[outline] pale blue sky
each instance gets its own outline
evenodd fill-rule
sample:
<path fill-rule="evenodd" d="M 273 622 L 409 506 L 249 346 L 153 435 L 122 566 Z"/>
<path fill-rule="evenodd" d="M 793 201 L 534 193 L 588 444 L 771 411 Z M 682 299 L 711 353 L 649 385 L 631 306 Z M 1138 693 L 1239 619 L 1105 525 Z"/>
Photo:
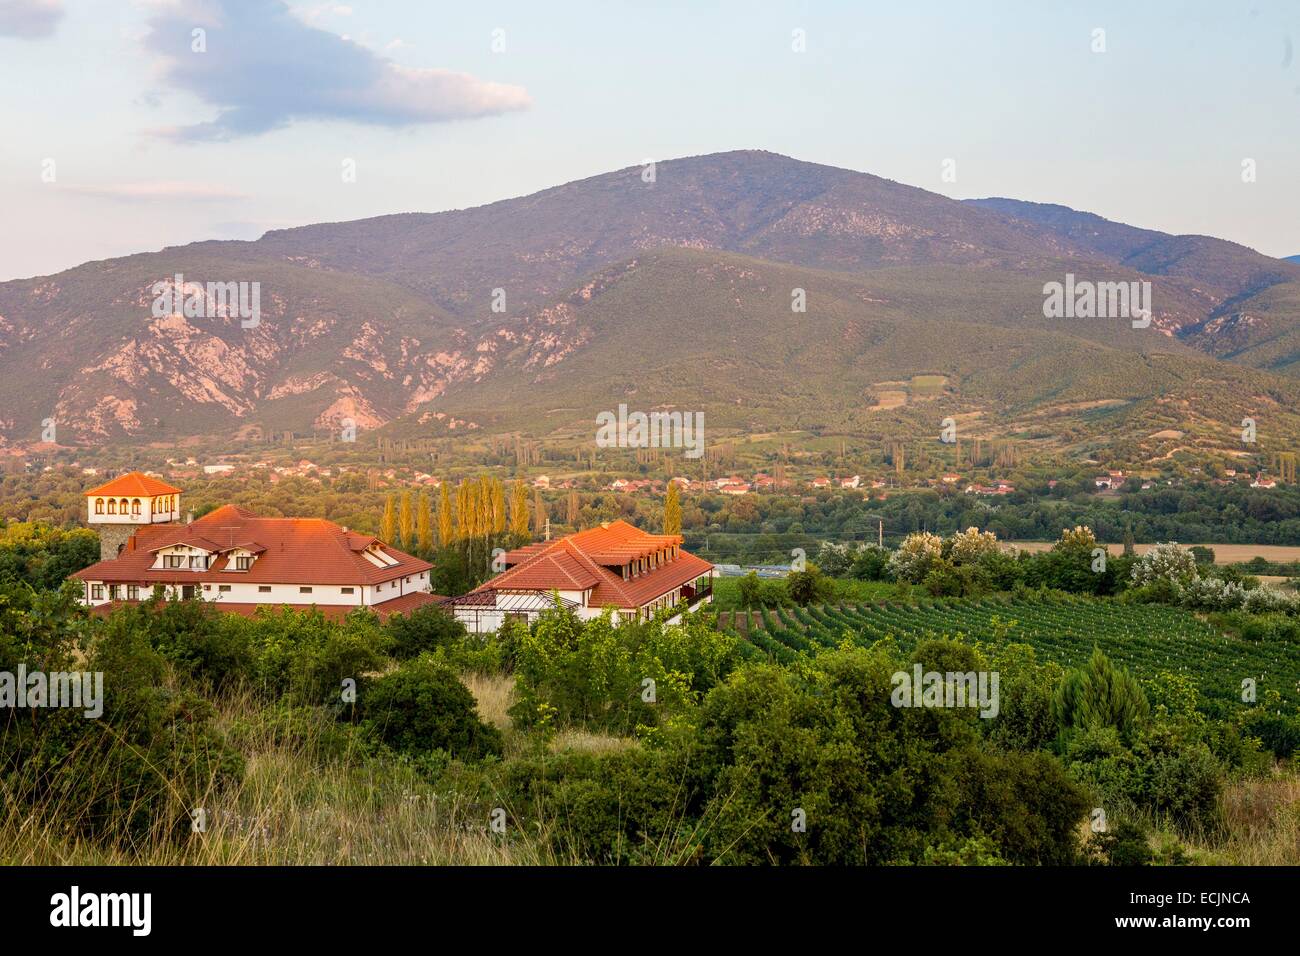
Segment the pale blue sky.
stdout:
<path fill-rule="evenodd" d="M 269 228 L 406 211 L 433 211 L 481 204 L 641 162 L 738 148 L 759 148 L 877 174 L 959 198 L 994 195 L 1061 203 L 1149 228 L 1221 236 L 1277 256 L 1300 253 L 1300 54 L 1300 6 L 1293 2 L 1061 2 L 1057 0 L 917 2 L 572 2 L 422 2 L 406 0 L 289 3 L 291 14 L 278 14 L 279 0 L 0 0 L 0 279 L 51 273 L 78 263 L 207 238 L 254 238 Z M 189 24 L 211 23 L 206 54 L 191 53 Z M 1241 182 L 1244 158 L 1257 161 L 1257 182 Z M 341 163 L 356 159 L 357 182 L 342 183 Z M 1105 29 L 1106 53 L 1091 52 L 1093 28 Z M 957 182 L 940 180 L 945 158 L 957 160 Z M 795 28 L 806 30 L 806 53 L 790 49 Z M 54 160 L 55 182 L 41 181 L 46 159 Z M 504 30 L 505 50 L 491 49 L 496 29 Z"/>

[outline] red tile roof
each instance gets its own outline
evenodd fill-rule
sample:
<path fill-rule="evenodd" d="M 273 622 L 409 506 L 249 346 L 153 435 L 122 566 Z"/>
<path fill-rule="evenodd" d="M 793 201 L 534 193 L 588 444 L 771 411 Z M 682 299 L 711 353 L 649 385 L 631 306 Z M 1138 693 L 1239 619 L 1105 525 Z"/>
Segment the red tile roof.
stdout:
<path fill-rule="evenodd" d="M 138 471 L 134 471 L 120 476 L 103 485 L 84 493 L 87 496 L 107 496 L 150 497 L 183 493 L 180 489 L 148 476 Z"/>
<path fill-rule="evenodd" d="M 132 537 L 126 550 L 115 559 L 99 562 L 71 576 L 79 580 L 121 583 L 238 583 L 320 585 L 374 585 L 432 569 L 431 564 L 376 541 L 372 542 L 399 563 L 378 568 L 364 556 L 364 549 L 356 550 L 359 537 L 324 519 L 260 518 L 241 508 L 228 504 L 189 524 L 168 524 L 142 527 Z M 169 545 L 187 543 L 207 549 L 204 539 L 223 552 L 206 571 L 152 568 L 156 551 Z M 230 550 L 241 547 L 262 550 L 248 571 L 227 571 Z"/>
<path fill-rule="evenodd" d="M 549 542 L 535 543 L 508 553 L 505 560 L 511 567 L 474 591 L 551 590 L 572 591 L 591 590 L 590 606 L 613 606 L 623 609 L 639 608 L 676 588 L 712 571 L 711 563 L 679 549 L 676 557 L 651 570 L 625 580 L 619 570 L 610 570 L 659 550 L 681 544 L 680 535 L 652 535 L 620 520 Z"/>

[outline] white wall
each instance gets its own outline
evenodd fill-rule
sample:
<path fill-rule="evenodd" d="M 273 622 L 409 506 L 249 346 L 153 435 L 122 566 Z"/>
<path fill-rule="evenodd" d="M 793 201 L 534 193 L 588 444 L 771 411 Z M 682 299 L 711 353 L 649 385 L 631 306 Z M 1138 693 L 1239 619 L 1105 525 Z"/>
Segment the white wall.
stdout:
<path fill-rule="evenodd" d="M 160 523 L 180 520 L 181 514 L 180 494 L 172 496 L 160 496 L 156 498 L 142 497 L 127 497 L 128 502 L 141 501 L 141 510 L 139 515 L 133 514 L 129 506 L 127 513 L 107 514 L 107 496 L 87 496 L 87 521 L 91 524 L 137 524 Z M 163 509 L 162 502 L 165 497 L 173 497 L 175 506 L 169 511 Z M 101 499 L 105 502 L 105 510 L 103 514 L 95 514 L 95 502 Z M 121 496 L 117 496 L 114 500 L 121 502 Z"/>
<path fill-rule="evenodd" d="M 195 582 L 196 597 L 209 601 L 244 604 L 294 604 L 330 606 L 373 606 L 415 592 L 429 591 L 428 571 L 410 575 L 412 581 L 401 585 L 387 584 L 379 590 L 367 585 L 355 585 L 353 594 L 344 594 L 340 585 L 312 585 L 312 594 L 300 593 L 300 585 L 275 584 L 265 585 L 243 581 L 231 581 L 229 592 L 220 591 L 219 586 L 225 582 Z M 95 600 L 90 597 L 92 584 L 101 582 L 87 582 L 83 595 L 83 602 L 92 606 L 109 603 L 108 585 L 104 584 L 101 599 Z M 146 599 L 152 595 L 152 585 L 141 585 L 139 598 Z M 168 599 L 180 599 L 181 591 L 179 585 L 169 588 Z M 123 583 L 120 599 L 126 600 L 127 590 Z M 178 580 L 183 583 L 185 571 L 177 571 Z M 260 587 L 270 587 L 270 593 L 260 591 Z M 242 572 L 230 572 L 234 576 Z"/>

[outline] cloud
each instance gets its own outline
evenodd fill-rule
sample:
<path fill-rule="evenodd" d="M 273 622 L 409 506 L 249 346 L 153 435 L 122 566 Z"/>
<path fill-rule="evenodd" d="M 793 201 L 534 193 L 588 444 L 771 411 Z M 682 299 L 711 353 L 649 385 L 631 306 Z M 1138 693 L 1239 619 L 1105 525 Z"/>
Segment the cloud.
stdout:
<path fill-rule="evenodd" d="M 247 195 L 215 184 L 175 181 L 142 181 L 129 183 L 105 184 L 71 184 L 63 186 L 64 190 L 88 196 L 131 202 L 145 202 L 162 200 L 185 201 L 222 201 L 246 199 Z"/>
<path fill-rule="evenodd" d="M 64 13 L 63 0 L 0 0 L 0 36 L 27 39 L 40 39 L 52 36 Z"/>
<path fill-rule="evenodd" d="M 186 90 L 220 111 L 214 120 L 159 132 L 178 141 L 220 141 L 277 130 L 299 120 L 333 120 L 397 127 L 490 116 L 529 107 L 532 101 L 523 87 L 484 81 L 470 75 L 441 69 L 405 67 L 339 35 L 315 27 L 296 16 L 283 0 L 180 0 L 153 16 L 144 45 L 160 62 L 162 80 L 169 88 Z M 206 52 L 192 52 L 193 30 L 203 29 Z"/>

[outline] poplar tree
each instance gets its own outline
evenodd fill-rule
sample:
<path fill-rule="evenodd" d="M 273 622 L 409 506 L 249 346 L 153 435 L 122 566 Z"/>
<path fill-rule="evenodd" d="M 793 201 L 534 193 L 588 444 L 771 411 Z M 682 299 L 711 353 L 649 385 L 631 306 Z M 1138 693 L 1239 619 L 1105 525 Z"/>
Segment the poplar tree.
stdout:
<path fill-rule="evenodd" d="M 527 489 L 522 479 L 517 479 L 513 486 L 511 508 L 511 533 L 522 538 L 527 538 L 529 534 L 529 519 L 527 495 Z"/>
<path fill-rule="evenodd" d="M 390 494 L 387 499 L 384 514 L 381 524 L 380 537 L 386 544 L 394 544 L 397 531 L 397 513 L 395 496 Z"/>
<path fill-rule="evenodd" d="M 503 485 L 498 478 L 492 478 L 492 510 L 493 516 L 492 529 L 493 535 L 500 535 L 504 533 L 507 527 L 507 519 L 505 498 Z"/>
<path fill-rule="evenodd" d="M 533 516 L 534 530 L 539 537 L 544 534 L 546 522 L 546 512 L 544 502 L 542 498 L 540 488 L 534 488 Z"/>
<path fill-rule="evenodd" d="M 417 524 L 418 546 L 421 553 L 428 554 L 432 552 L 434 545 L 433 539 L 430 502 L 425 492 L 421 490 L 418 495 L 417 502 Z"/>
<path fill-rule="evenodd" d="M 456 486 L 456 540 L 463 541 L 473 534 L 474 520 L 473 511 L 469 505 L 469 480 L 460 478 L 460 484 Z"/>
<path fill-rule="evenodd" d="M 415 521 L 412 506 L 411 494 L 409 490 L 403 492 L 401 498 L 399 523 L 402 543 L 402 547 L 409 549 L 415 546 Z"/>
<path fill-rule="evenodd" d="M 667 535 L 680 535 L 681 531 L 682 515 L 678 489 L 676 483 L 670 482 L 668 488 L 664 514 L 663 533 Z"/>
<path fill-rule="evenodd" d="M 455 532 L 454 528 L 452 506 L 448 481 L 441 482 L 438 521 L 439 545 L 447 548 L 454 539 Z"/>

